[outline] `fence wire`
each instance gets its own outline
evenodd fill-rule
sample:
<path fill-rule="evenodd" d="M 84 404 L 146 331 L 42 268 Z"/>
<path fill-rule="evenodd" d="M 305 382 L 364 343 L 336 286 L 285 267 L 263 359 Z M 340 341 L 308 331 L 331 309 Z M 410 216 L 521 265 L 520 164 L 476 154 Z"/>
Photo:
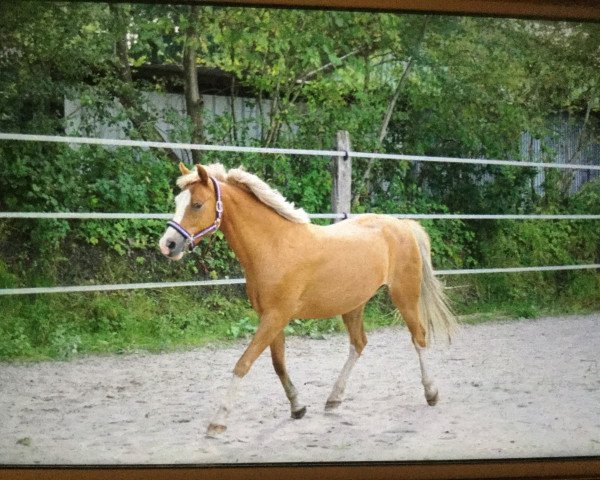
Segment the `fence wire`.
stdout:
<path fill-rule="evenodd" d="M 357 158 L 422 162 L 453 163 L 547 168 L 600 170 L 600 165 L 569 164 L 464 158 L 423 156 L 331 150 L 320 150 L 250 147 L 127 140 L 103 139 L 95 138 L 8 133 L 0 133 L 0 140 L 15 141 L 28 141 L 125 147 L 159 148 L 248 153 L 296 155 L 336 157 L 341 156 Z M 0 295 L 20 295 L 128 290 L 137 289 L 154 289 L 176 287 L 194 287 L 245 284 L 244 278 L 212 280 L 148 283 L 67 286 L 0 289 Z M 600 215 L 585 214 L 393 214 L 385 214 L 396 218 L 417 219 L 523 220 L 600 220 Z M 83 212 L 0 212 L 0 218 L 43 219 L 104 219 L 108 220 L 121 219 L 141 219 L 168 220 L 173 214 L 153 213 L 105 213 Z M 575 265 L 441 270 L 436 270 L 435 275 L 457 275 L 509 273 L 543 271 L 560 271 L 590 269 L 600 269 L 600 264 Z M 312 218 L 337 219 L 355 216 L 359 214 L 316 213 L 308 215 Z"/>
<path fill-rule="evenodd" d="M 48 142 L 74 144 L 84 144 L 110 146 L 155 148 L 168 149 L 233 152 L 244 153 L 277 154 L 291 155 L 335 157 L 344 156 L 355 158 L 387 160 L 402 160 L 414 162 L 456 163 L 463 164 L 496 165 L 526 167 L 538 167 L 560 169 L 577 169 L 600 170 L 600 165 L 572 164 L 485 159 L 445 157 L 409 155 L 366 152 L 330 150 L 252 147 L 183 143 L 106 139 L 95 138 L 7 133 L 0 133 L 0 140 Z"/>
<path fill-rule="evenodd" d="M 600 220 L 600 214 L 413 214 L 385 213 L 386 216 L 402 219 L 432 219 L 437 220 L 452 219 L 475 220 Z M 79 220 L 102 219 L 111 220 L 128 219 L 171 220 L 174 214 L 160 213 L 123 213 L 79 212 L 0 212 L 0 219 L 68 219 Z M 311 219 L 339 219 L 355 217 L 366 214 L 320 213 L 308 214 Z"/>
<path fill-rule="evenodd" d="M 52 287 L 10 288 L 0 289 L 0 296 L 5 295 L 20 295 L 87 292 L 128 290 L 139 289 L 156 289 L 178 287 L 198 287 L 245 284 L 246 280 L 243 278 L 235 278 L 233 279 L 223 279 L 199 281 L 191 281 L 144 283 L 89 285 L 64 286 Z M 500 268 L 466 269 L 444 270 L 437 270 L 433 273 L 439 276 L 452 275 L 513 273 L 522 272 L 579 270 L 586 269 L 600 269 L 600 264 L 587 264 L 583 265 L 575 265 L 528 267 Z"/>

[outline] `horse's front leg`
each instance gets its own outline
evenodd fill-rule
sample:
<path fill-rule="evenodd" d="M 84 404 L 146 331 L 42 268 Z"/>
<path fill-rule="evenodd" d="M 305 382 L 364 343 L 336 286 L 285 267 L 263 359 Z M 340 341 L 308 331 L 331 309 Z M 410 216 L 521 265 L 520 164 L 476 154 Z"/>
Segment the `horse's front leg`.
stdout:
<path fill-rule="evenodd" d="M 271 351 L 272 361 L 275 371 L 279 378 L 283 387 L 287 397 L 290 402 L 292 419 L 300 419 L 306 414 L 306 407 L 301 404 L 298 399 L 298 392 L 289 378 L 285 364 L 285 335 L 282 329 L 270 346 Z"/>
<path fill-rule="evenodd" d="M 255 361 L 266 348 L 266 347 L 272 343 L 284 327 L 284 323 L 273 318 L 263 316 L 260 321 L 257 331 L 250 343 L 236 364 L 234 370 L 232 380 L 224 398 L 215 416 L 209 425 L 207 431 L 207 436 L 214 436 L 225 431 L 227 418 L 233 407 L 242 378 L 246 375 Z"/>

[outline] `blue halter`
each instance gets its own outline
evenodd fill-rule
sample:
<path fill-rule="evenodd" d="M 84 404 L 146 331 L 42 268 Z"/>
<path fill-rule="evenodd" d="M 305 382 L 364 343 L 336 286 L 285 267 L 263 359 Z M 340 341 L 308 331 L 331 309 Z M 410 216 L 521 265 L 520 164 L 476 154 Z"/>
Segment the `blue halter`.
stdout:
<path fill-rule="evenodd" d="M 214 177 L 209 177 L 213 183 L 216 194 L 216 218 L 212 225 L 193 235 L 178 223 L 172 220 L 167 222 L 167 225 L 171 227 L 184 237 L 191 252 L 196 247 L 197 241 L 206 235 L 217 231 L 221 223 L 223 209 L 223 205 L 221 197 L 221 190 L 218 182 Z"/>

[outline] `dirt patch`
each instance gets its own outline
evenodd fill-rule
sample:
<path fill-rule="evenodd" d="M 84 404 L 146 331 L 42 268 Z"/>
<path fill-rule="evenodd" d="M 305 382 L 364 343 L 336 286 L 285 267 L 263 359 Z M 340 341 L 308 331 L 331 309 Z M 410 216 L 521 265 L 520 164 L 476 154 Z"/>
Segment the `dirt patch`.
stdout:
<path fill-rule="evenodd" d="M 205 429 L 229 383 L 232 367 L 244 348 L 245 341 L 223 348 L 207 347 L 180 353 L 81 358 L 70 362 L 43 362 L 28 365 L 0 363 L 0 464 L 120 464 L 357 461 L 497 458 L 600 455 L 600 314 L 464 326 L 452 346 L 433 349 L 430 370 L 442 397 L 437 407 L 427 406 L 420 383 L 418 360 L 405 329 L 398 327 L 371 332 L 367 347 L 350 378 L 344 402 L 333 414 L 324 412 L 325 401 L 349 350 L 345 334 L 321 340 L 293 337 L 287 340 L 287 355 L 290 374 L 309 410 L 304 419 L 291 420 L 287 401 L 266 353 L 261 356 L 243 383 L 226 433 L 217 440 L 204 437 Z"/>

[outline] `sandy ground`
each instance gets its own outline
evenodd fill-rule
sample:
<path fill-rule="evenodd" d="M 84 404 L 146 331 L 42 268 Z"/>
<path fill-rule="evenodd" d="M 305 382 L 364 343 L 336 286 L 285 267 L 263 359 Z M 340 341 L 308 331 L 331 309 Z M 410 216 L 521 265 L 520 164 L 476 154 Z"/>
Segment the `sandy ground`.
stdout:
<path fill-rule="evenodd" d="M 465 326 L 451 347 L 435 347 L 431 356 L 432 374 L 440 390 L 441 401 L 433 408 L 424 401 L 416 355 L 404 328 L 396 327 L 370 333 L 368 346 L 351 376 L 343 405 L 334 413 L 325 413 L 323 405 L 348 352 L 346 335 L 335 335 L 323 340 L 288 338 L 288 368 L 308 411 L 302 420 L 291 420 L 288 405 L 267 353 L 262 355 L 244 381 L 226 433 L 216 440 L 204 437 L 205 428 L 229 382 L 230 373 L 246 342 L 240 342 L 224 348 L 206 347 L 187 352 L 154 355 L 142 354 L 108 357 L 85 357 L 69 362 L 44 362 L 32 364 L 0 364 L 0 464 L 119 464 L 275 462 L 458 459 L 600 455 L 600 314 Z"/>

